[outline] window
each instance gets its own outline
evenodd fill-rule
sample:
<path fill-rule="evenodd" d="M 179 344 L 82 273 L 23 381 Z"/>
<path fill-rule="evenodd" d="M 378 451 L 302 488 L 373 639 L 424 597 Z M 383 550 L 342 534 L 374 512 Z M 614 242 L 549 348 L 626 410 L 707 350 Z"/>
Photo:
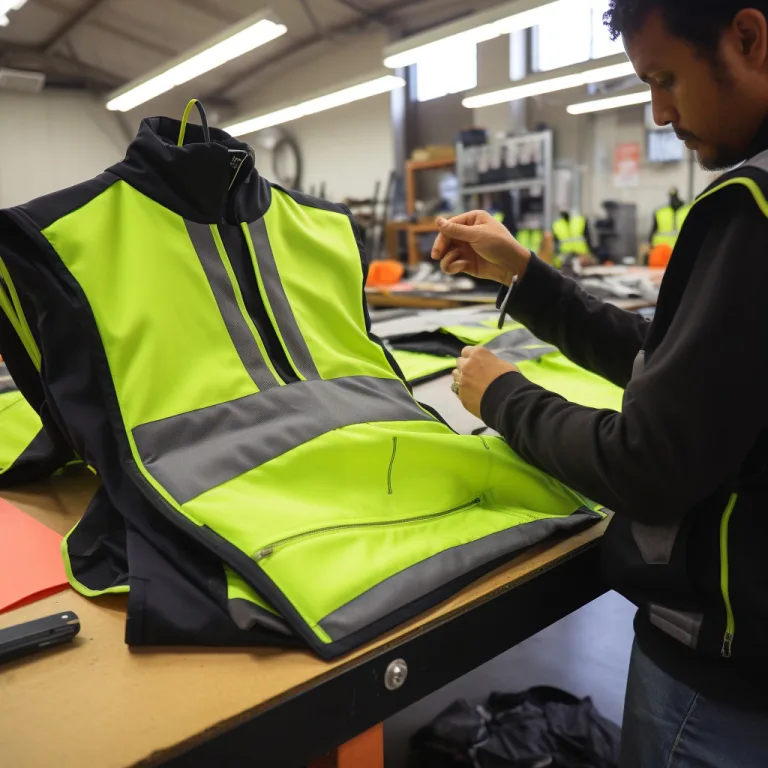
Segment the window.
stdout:
<path fill-rule="evenodd" d="M 621 40 L 612 41 L 603 23 L 602 18 L 609 5 L 609 0 L 575 0 L 570 8 L 558 8 L 557 14 L 547 21 L 534 29 L 533 37 L 534 43 L 533 58 L 535 71 L 544 72 L 623 52 L 623 45 Z"/>
<path fill-rule="evenodd" d="M 434 54 L 416 64 L 416 99 L 421 102 L 472 89 L 477 88 L 477 44 L 459 45 L 451 44 L 437 47 Z"/>

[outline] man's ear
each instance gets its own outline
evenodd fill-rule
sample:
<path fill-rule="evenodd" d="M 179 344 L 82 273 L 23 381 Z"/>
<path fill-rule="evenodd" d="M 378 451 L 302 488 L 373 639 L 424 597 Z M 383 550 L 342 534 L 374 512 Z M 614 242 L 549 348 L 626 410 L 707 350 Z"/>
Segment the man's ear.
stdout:
<path fill-rule="evenodd" d="M 741 54 L 745 60 L 752 68 L 763 69 L 768 63 L 768 22 L 765 15 L 759 10 L 746 8 L 739 12 L 734 18 L 731 29 L 738 42 Z"/>

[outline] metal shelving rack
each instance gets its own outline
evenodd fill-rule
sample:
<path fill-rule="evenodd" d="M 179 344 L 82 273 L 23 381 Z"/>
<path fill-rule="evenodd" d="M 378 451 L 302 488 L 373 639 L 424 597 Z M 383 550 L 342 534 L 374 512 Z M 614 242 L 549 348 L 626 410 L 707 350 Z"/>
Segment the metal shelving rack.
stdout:
<path fill-rule="evenodd" d="M 477 195 L 508 191 L 513 192 L 526 189 L 541 188 L 543 200 L 543 214 L 542 229 L 546 231 L 551 229 L 554 218 L 554 206 L 553 191 L 554 187 L 553 174 L 554 157 L 553 152 L 553 131 L 542 131 L 504 139 L 500 142 L 491 142 L 491 144 L 503 144 L 508 147 L 515 144 L 529 145 L 537 140 L 541 142 L 541 158 L 538 164 L 538 175 L 534 178 L 513 179 L 487 184 L 467 184 L 464 177 L 464 172 L 467 166 L 466 153 L 467 149 L 461 145 L 457 145 L 457 173 L 459 177 L 461 199 L 466 210 L 471 207 L 471 198 Z M 519 214 L 519 198 L 516 202 L 517 213 Z"/>

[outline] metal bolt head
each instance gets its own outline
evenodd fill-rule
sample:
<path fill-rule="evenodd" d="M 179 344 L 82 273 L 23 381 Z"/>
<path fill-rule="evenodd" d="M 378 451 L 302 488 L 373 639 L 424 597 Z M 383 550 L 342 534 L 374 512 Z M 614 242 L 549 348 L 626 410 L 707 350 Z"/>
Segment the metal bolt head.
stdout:
<path fill-rule="evenodd" d="M 385 686 L 389 691 L 394 691 L 400 689 L 406 681 L 408 674 L 408 664 L 402 659 L 398 659 L 391 662 L 387 667 L 384 678 Z"/>

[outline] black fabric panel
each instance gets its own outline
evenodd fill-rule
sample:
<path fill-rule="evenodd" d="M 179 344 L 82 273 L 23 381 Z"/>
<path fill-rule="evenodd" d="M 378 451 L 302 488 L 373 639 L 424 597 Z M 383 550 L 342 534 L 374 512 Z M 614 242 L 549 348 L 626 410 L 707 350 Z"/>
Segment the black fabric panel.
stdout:
<path fill-rule="evenodd" d="M 438 331 L 418 333 L 390 341 L 390 346 L 397 350 L 413 352 L 442 357 L 452 357 L 457 358 L 461 356 L 462 351 L 467 344 L 452 335 Z"/>
<path fill-rule="evenodd" d="M 44 230 L 56 221 L 82 207 L 100 195 L 113 184 L 119 180 L 115 173 L 105 172 L 90 180 L 36 199 L 18 207 L 21 211 L 33 221 L 39 229 Z"/>
<path fill-rule="evenodd" d="M 128 585 L 129 566 L 127 557 L 125 521 L 110 500 L 103 486 L 95 494 L 81 520 L 67 538 L 67 549 L 72 569 L 77 580 L 91 590 L 102 591 L 115 587 Z"/>

